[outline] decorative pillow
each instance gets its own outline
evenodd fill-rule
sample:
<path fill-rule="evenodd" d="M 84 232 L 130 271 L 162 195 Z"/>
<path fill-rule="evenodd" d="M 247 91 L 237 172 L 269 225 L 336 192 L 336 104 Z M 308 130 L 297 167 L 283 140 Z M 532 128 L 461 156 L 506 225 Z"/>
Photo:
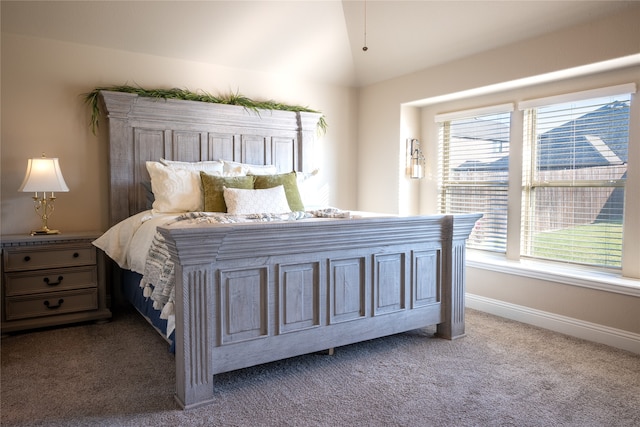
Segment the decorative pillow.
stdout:
<path fill-rule="evenodd" d="M 273 165 L 258 165 L 243 163 L 236 162 L 223 160 L 225 172 L 231 172 L 240 170 L 243 174 L 248 175 L 248 174 L 255 175 L 267 175 L 276 174 L 278 169 Z"/>
<path fill-rule="evenodd" d="M 197 172 L 202 171 L 212 174 L 220 173 L 221 175 L 224 171 L 224 166 L 223 162 L 218 160 L 214 161 L 209 161 L 187 162 L 167 160 L 161 157 L 160 161 L 163 165 L 179 169 L 185 169 L 195 171 Z"/>
<path fill-rule="evenodd" d="M 199 172 L 204 194 L 204 211 L 211 212 L 227 212 L 223 191 L 224 187 L 230 188 L 253 189 L 255 176 L 244 176 L 226 177 L 208 174 L 204 172 Z"/>
<path fill-rule="evenodd" d="M 271 188 L 279 185 L 283 185 L 289 206 L 292 211 L 304 211 L 304 206 L 300 196 L 299 190 L 297 184 L 297 179 L 296 172 L 292 172 L 284 174 L 265 175 L 255 176 L 254 189 L 262 189 Z"/>
<path fill-rule="evenodd" d="M 151 179 L 151 187 L 154 197 L 152 208 L 157 212 L 178 212 L 201 211 L 203 206 L 202 198 L 201 183 L 197 172 L 184 169 L 178 169 L 166 166 L 159 162 L 155 162 L 147 161 L 146 166 Z"/>
<path fill-rule="evenodd" d="M 230 188 L 224 187 L 224 197 L 227 208 L 229 214 L 248 214 L 271 213 L 284 213 L 291 212 L 283 186 L 280 185 L 272 188 L 255 190 Z"/>

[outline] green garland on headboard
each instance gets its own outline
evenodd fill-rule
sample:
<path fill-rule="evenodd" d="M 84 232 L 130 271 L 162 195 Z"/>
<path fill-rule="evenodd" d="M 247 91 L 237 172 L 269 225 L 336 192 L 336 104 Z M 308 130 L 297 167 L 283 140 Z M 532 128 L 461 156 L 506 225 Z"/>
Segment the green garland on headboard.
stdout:
<path fill-rule="evenodd" d="M 90 105 L 92 112 L 90 124 L 93 133 L 95 134 L 99 125 L 98 121 L 100 113 L 99 106 L 99 92 L 103 90 L 110 91 L 132 93 L 136 94 L 140 96 L 167 99 L 174 99 L 195 101 L 242 106 L 259 114 L 259 110 L 275 110 L 320 113 L 320 112 L 309 108 L 295 105 L 287 105 L 272 100 L 262 101 L 256 101 L 249 98 L 238 93 L 231 93 L 227 95 L 215 96 L 203 91 L 194 92 L 184 89 L 175 88 L 169 89 L 147 89 L 125 85 L 121 86 L 99 87 L 84 95 L 86 103 Z M 328 126 L 323 114 L 318 121 L 318 133 L 325 134 Z"/>

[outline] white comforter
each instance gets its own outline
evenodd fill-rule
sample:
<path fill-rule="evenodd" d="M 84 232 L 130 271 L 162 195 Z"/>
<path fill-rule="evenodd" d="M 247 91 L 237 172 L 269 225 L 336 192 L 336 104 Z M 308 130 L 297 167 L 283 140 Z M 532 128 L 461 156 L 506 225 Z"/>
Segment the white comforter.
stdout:
<path fill-rule="evenodd" d="M 131 270 L 143 275 L 147 255 L 152 242 L 155 235 L 157 226 L 163 225 L 178 217 L 180 214 L 155 214 L 149 209 L 124 220 L 112 227 L 100 237 L 92 243 L 102 250 L 123 269 Z"/>

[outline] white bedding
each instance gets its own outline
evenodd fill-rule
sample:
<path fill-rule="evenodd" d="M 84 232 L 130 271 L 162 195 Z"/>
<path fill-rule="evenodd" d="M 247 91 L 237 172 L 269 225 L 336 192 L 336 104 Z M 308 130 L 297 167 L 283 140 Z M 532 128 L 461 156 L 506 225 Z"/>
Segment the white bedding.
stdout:
<path fill-rule="evenodd" d="M 149 209 L 126 219 L 115 225 L 92 243 L 102 250 L 123 269 L 131 270 L 140 274 L 144 274 L 144 268 L 148 251 L 156 232 L 157 226 L 162 225 L 178 217 L 180 214 L 175 214 L 154 213 Z"/>

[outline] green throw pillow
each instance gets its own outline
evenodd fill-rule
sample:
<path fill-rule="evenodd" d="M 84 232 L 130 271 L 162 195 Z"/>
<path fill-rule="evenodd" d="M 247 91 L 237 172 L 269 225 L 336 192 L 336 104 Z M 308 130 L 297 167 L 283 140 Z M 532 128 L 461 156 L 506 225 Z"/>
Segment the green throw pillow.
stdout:
<path fill-rule="evenodd" d="M 290 173 L 271 175 L 255 175 L 254 189 L 266 189 L 275 187 L 279 185 L 283 185 L 288 203 L 291 211 L 304 211 L 304 206 L 298 189 L 297 182 L 296 171 Z"/>
<path fill-rule="evenodd" d="M 204 211 L 209 212 L 227 212 L 227 207 L 224 198 L 223 187 L 246 189 L 253 189 L 255 176 L 244 176 L 224 177 L 211 175 L 201 171 L 200 174 L 204 196 Z"/>

